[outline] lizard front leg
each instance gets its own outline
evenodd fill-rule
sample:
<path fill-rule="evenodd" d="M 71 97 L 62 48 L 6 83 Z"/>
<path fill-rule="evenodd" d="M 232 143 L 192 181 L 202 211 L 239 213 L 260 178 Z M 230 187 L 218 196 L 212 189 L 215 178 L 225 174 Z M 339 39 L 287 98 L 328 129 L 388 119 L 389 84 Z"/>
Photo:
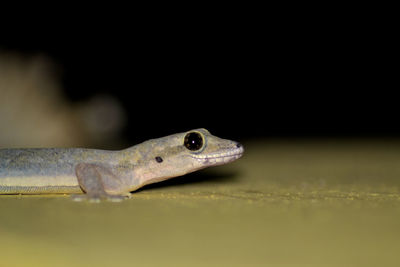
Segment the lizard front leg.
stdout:
<path fill-rule="evenodd" d="M 99 202 L 102 200 L 106 200 L 116 202 L 118 202 L 130 197 L 131 194 L 128 192 L 124 194 L 113 194 L 108 192 L 117 191 L 122 185 L 121 180 L 108 168 L 100 165 L 94 164 L 84 163 L 80 163 L 75 167 L 75 171 L 80 187 L 86 193 L 82 195 L 72 195 L 73 200 L 78 201 L 87 200 L 91 202 Z"/>

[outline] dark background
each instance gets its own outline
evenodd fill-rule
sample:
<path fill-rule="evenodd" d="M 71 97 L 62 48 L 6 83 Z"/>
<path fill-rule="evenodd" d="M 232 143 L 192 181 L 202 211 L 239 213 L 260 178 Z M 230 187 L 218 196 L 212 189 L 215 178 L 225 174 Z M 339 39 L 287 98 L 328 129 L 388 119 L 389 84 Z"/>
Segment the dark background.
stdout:
<path fill-rule="evenodd" d="M 133 26 L 125 24 L 88 24 L 76 31 L 66 27 L 43 33 L 39 28 L 29 30 L 15 38 L 3 39 L 0 45 L 3 49 L 30 54 L 44 54 L 53 59 L 60 67 L 58 73 L 65 89 L 65 95 L 72 101 L 85 100 L 98 93 L 106 93 L 114 96 L 120 100 L 128 112 L 128 126 L 124 132 L 128 139 L 137 140 L 164 135 L 193 128 L 203 127 L 220 136 L 241 140 L 257 137 L 272 137 L 375 136 L 382 137 L 399 135 L 397 85 L 393 83 L 397 74 L 392 64 L 399 65 L 394 60 L 392 34 L 372 20 L 349 16 L 339 17 L 332 14 L 308 15 L 282 13 L 275 15 L 271 11 L 263 16 L 241 15 L 209 21 L 205 18 L 197 20 L 145 21 Z"/>

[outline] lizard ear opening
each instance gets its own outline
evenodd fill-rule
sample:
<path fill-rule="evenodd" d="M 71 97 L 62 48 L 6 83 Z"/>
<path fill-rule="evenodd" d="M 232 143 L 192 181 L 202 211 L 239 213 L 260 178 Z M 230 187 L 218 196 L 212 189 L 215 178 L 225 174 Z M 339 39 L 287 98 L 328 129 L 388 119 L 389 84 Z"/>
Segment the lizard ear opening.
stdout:
<path fill-rule="evenodd" d="M 203 137 L 200 133 L 196 132 L 191 132 L 187 133 L 184 139 L 184 145 L 188 150 L 193 151 L 197 151 L 203 148 L 205 142 Z"/>

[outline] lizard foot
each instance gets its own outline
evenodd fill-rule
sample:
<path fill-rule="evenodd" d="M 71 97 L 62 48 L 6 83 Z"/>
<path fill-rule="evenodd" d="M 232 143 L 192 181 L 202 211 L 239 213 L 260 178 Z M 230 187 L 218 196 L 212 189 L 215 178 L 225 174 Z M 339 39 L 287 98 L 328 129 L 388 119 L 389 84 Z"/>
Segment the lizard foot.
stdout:
<path fill-rule="evenodd" d="M 74 201 L 80 202 L 83 201 L 87 201 L 93 203 L 100 203 L 101 201 L 120 202 L 131 197 L 131 193 L 124 195 L 112 195 L 106 194 L 100 195 L 96 194 L 96 195 L 85 194 L 81 194 L 71 195 L 71 199 Z"/>

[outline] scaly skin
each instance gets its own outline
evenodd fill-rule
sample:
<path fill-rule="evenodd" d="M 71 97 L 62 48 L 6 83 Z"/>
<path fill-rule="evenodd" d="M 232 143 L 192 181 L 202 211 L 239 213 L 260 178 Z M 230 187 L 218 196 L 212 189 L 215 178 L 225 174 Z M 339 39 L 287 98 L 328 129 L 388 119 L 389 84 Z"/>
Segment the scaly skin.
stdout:
<path fill-rule="evenodd" d="M 239 143 L 219 138 L 210 134 L 206 129 L 197 129 L 183 133 L 179 133 L 156 139 L 152 139 L 124 150 L 115 151 L 75 148 L 9 149 L 0 149 L 0 194 L 38 194 L 59 193 L 84 194 L 74 196 L 75 200 L 87 199 L 92 200 L 107 199 L 116 201 L 128 197 L 130 193 L 147 184 L 158 182 L 208 167 L 225 164 L 237 159 L 243 154 L 243 148 Z"/>

